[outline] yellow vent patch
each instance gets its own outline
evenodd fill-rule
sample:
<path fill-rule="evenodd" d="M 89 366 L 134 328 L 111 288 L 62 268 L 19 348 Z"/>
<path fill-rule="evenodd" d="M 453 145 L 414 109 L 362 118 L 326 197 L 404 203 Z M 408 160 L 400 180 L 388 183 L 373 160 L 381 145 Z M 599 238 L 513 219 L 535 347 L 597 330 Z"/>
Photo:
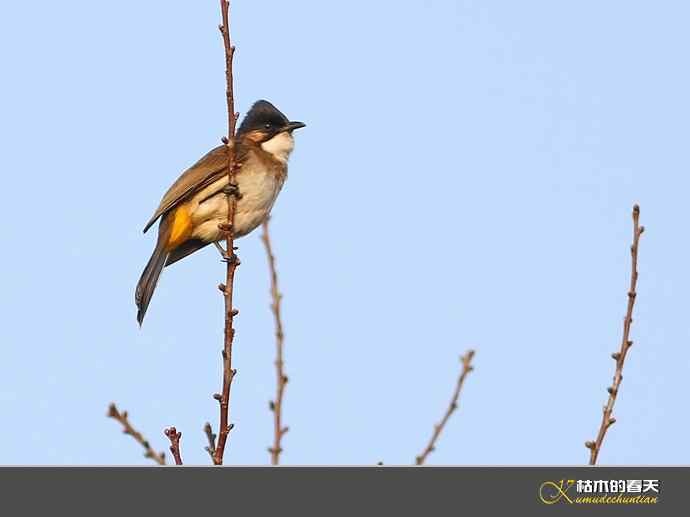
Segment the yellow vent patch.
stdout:
<path fill-rule="evenodd" d="M 192 227 L 189 207 L 185 205 L 180 205 L 175 211 L 170 236 L 167 243 L 168 249 L 174 249 L 175 248 L 187 240 L 191 233 Z"/>

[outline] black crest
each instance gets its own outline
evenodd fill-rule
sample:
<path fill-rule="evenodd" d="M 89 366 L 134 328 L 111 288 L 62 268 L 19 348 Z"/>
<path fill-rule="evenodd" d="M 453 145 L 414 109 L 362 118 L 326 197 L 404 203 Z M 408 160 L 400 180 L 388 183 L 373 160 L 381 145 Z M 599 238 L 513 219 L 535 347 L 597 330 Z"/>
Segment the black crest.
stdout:
<path fill-rule="evenodd" d="M 237 134 L 241 135 L 250 131 L 259 130 L 269 133 L 276 133 L 283 129 L 289 121 L 285 115 L 279 111 L 276 107 L 266 100 L 259 100 L 252 106 L 246 115 L 239 128 Z"/>

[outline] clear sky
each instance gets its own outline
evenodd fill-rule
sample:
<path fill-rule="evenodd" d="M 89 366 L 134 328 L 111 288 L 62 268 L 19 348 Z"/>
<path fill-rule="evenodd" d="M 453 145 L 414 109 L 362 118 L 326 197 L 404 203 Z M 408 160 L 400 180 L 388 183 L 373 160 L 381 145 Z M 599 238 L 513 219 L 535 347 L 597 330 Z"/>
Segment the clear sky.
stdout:
<path fill-rule="evenodd" d="M 631 206 L 639 201 L 646 230 L 640 248 L 640 276 L 633 339 L 612 427 L 599 459 L 604 464 L 690 464 L 688 434 L 690 245 L 688 241 L 688 16 L 688 2 L 581 1 L 257 2 L 233 1 L 238 109 L 243 113 L 256 99 L 265 98 L 308 127 L 298 132 L 288 181 L 274 209 L 273 235 L 284 299 L 287 367 L 285 464 L 404 464 L 414 462 L 447 404 L 466 348 L 476 347 L 475 372 L 468 378 L 460 405 L 429 461 L 438 464 L 582 464 L 589 458 L 583 443 L 595 435 L 615 365 L 609 356 L 620 344 L 630 266 Z M 222 299 L 216 288 L 225 271 L 211 247 L 165 270 L 142 329 L 136 325 L 133 289 L 156 239 L 140 232 L 171 182 L 225 134 L 224 64 L 216 0 L 201 2 L 5 2 L 0 9 L 0 139 L 4 201 L 0 347 L 0 464 L 146 464 L 139 447 L 105 416 L 107 405 L 115 400 L 158 449 L 168 448 L 161 429 L 172 424 L 182 431 L 183 456 L 188 463 L 207 463 L 202 425 L 208 419 L 217 427 L 217 404 L 211 397 L 221 383 Z M 236 299 L 239 307 L 231 420 L 236 424 L 225 460 L 235 464 L 266 464 L 273 430 L 268 401 L 274 394 L 274 345 L 266 260 L 257 232 L 241 240 Z"/>

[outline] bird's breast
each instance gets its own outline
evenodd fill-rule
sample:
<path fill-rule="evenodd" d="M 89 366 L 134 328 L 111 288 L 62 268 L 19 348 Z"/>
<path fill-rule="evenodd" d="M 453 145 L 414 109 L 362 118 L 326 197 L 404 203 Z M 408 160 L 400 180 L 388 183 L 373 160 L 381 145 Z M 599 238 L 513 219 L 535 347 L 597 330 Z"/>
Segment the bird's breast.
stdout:
<path fill-rule="evenodd" d="M 285 173 L 273 168 L 254 163 L 244 164 L 237 174 L 236 178 L 241 197 L 238 201 L 235 216 L 235 237 L 241 237 L 249 233 L 262 223 L 269 214 L 285 179 Z M 226 196 L 222 190 L 228 183 L 228 176 L 224 176 L 198 193 L 194 195 L 190 201 L 190 213 L 193 228 L 192 237 L 201 239 L 206 242 L 221 240 L 224 236 L 217 225 L 227 221 L 228 207 Z"/>

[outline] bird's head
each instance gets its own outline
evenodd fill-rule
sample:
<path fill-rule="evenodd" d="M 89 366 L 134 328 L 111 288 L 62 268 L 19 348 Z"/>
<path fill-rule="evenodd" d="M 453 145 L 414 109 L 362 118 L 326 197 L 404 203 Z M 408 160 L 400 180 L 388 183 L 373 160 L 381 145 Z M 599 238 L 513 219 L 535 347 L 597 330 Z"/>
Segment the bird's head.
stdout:
<path fill-rule="evenodd" d="M 265 100 L 258 100 L 248 111 L 237 132 L 237 138 L 248 139 L 258 144 L 277 159 L 285 162 L 294 147 L 294 141 L 292 133 L 295 129 L 306 127 L 303 122 L 291 121 L 271 103 Z"/>

